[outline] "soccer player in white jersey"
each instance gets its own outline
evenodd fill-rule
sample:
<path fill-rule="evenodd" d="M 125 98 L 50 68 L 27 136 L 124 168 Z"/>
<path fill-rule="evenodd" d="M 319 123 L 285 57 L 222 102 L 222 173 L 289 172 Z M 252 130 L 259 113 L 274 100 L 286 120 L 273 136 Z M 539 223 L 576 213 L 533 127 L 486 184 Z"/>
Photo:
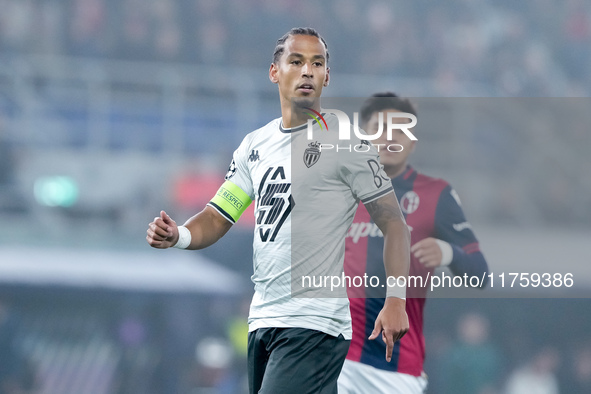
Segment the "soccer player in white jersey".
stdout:
<path fill-rule="evenodd" d="M 320 151 L 321 144 L 338 143 L 338 122 L 335 116 L 324 117 L 328 131 L 321 132 L 318 123 L 314 125 L 314 142 L 307 139 L 307 111 L 322 112 L 319 99 L 323 88 L 329 84 L 328 52 L 326 42 L 312 28 L 294 28 L 278 40 L 269 71 L 270 81 L 278 85 L 282 116 L 246 136 L 236 151 L 223 185 L 203 210 L 180 227 L 163 211 L 149 225 L 147 241 L 154 248 L 202 249 L 218 241 L 239 218 L 248 205 L 254 200 L 256 219 L 253 260 L 254 272 L 252 279 L 255 290 L 249 314 L 248 363 L 249 389 L 251 393 L 337 393 L 336 381 L 347 353 L 352 333 L 347 296 L 320 298 L 316 289 L 296 285 L 303 276 L 342 272 L 345 236 L 351 224 L 359 201 L 363 202 L 384 235 L 384 263 L 387 274 L 394 277 L 407 276 L 409 263 L 409 232 L 391 185 L 379 162 L 379 155 L 372 146 L 360 152 Z M 388 345 L 385 356 L 390 361 L 394 342 L 408 331 L 404 289 L 392 288 L 382 310 L 376 319 L 372 339 L 380 336 Z"/>

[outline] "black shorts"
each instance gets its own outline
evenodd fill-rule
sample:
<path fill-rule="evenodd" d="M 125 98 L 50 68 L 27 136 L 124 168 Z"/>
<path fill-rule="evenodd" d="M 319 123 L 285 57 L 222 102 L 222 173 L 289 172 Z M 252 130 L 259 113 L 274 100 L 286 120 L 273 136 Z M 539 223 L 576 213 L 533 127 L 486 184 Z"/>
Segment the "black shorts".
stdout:
<path fill-rule="evenodd" d="M 248 338 L 248 374 L 250 394 L 258 393 L 263 394 L 332 394 L 337 393 L 337 379 L 339 375 L 349 348 L 350 340 L 345 340 L 343 336 L 335 337 L 319 331 L 300 328 L 261 328 L 249 333 Z"/>

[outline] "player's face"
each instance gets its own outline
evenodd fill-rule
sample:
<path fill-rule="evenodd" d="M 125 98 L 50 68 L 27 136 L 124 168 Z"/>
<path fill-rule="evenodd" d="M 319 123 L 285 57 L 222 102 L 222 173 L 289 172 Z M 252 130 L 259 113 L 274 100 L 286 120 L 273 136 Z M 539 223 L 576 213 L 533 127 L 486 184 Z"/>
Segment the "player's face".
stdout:
<path fill-rule="evenodd" d="M 314 36 L 302 35 L 295 35 L 290 37 L 286 40 L 283 53 L 277 64 L 272 64 L 270 69 L 269 76 L 272 82 L 278 84 L 281 97 L 285 100 L 295 99 L 299 102 L 301 101 L 304 106 L 310 106 L 314 99 L 320 97 L 323 87 L 328 85 L 329 79 L 329 69 L 326 63 L 326 51 L 324 46 L 320 39 Z"/>
<path fill-rule="evenodd" d="M 387 139 L 387 113 L 402 112 L 395 109 L 387 109 L 382 112 L 382 134 L 380 138 L 372 141 L 374 145 L 383 144 L 379 146 L 380 162 L 385 166 L 398 166 L 405 165 L 409 155 L 411 154 L 415 146 L 415 141 L 412 141 L 401 129 L 393 129 L 391 141 Z M 369 134 L 376 134 L 379 128 L 379 112 L 374 112 L 363 129 Z M 409 119 L 405 117 L 398 118 L 394 117 L 391 122 L 397 124 L 408 123 Z M 402 146 L 403 150 L 399 152 L 401 146 L 391 146 L 390 150 L 387 149 L 388 145 L 398 144 Z M 408 129 L 413 132 L 412 128 Z"/>

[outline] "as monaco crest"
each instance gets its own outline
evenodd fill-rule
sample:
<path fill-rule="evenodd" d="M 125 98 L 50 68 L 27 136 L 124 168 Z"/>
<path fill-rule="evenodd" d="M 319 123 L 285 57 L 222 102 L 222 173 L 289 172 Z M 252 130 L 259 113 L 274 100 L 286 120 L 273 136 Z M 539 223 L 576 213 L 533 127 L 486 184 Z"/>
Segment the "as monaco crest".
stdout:
<path fill-rule="evenodd" d="M 304 158 L 303 158 L 305 165 L 309 168 L 315 164 L 319 159 L 321 152 L 320 148 L 320 144 L 317 142 L 312 142 L 307 145 L 310 147 L 306 149 L 304 153 Z"/>

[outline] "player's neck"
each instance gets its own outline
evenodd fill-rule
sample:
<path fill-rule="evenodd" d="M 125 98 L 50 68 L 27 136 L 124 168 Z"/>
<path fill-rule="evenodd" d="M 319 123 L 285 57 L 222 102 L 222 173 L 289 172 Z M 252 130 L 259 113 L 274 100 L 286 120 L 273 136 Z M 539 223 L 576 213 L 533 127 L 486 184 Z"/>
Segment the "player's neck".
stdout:
<path fill-rule="evenodd" d="M 300 126 L 306 124 L 310 117 L 305 111 L 294 111 L 292 104 L 290 100 L 282 100 L 281 106 L 282 112 L 282 119 L 283 127 L 288 129 Z M 320 105 L 317 99 L 316 102 L 310 107 L 320 113 Z"/>
<path fill-rule="evenodd" d="M 384 170 L 388 176 L 389 178 L 393 179 L 402 174 L 405 170 L 407 166 L 407 162 L 405 162 L 399 165 L 394 165 L 384 166 Z"/>
<path fill-rule="evenodd" d="M 282 115 L 282 119 L 283 127 L 287 129 L 288 129 L 300 126 L 306 124 L 306 123 L 309 118 L 309 117 L 293 116 L 290 114 L 284 114 Z"/>

